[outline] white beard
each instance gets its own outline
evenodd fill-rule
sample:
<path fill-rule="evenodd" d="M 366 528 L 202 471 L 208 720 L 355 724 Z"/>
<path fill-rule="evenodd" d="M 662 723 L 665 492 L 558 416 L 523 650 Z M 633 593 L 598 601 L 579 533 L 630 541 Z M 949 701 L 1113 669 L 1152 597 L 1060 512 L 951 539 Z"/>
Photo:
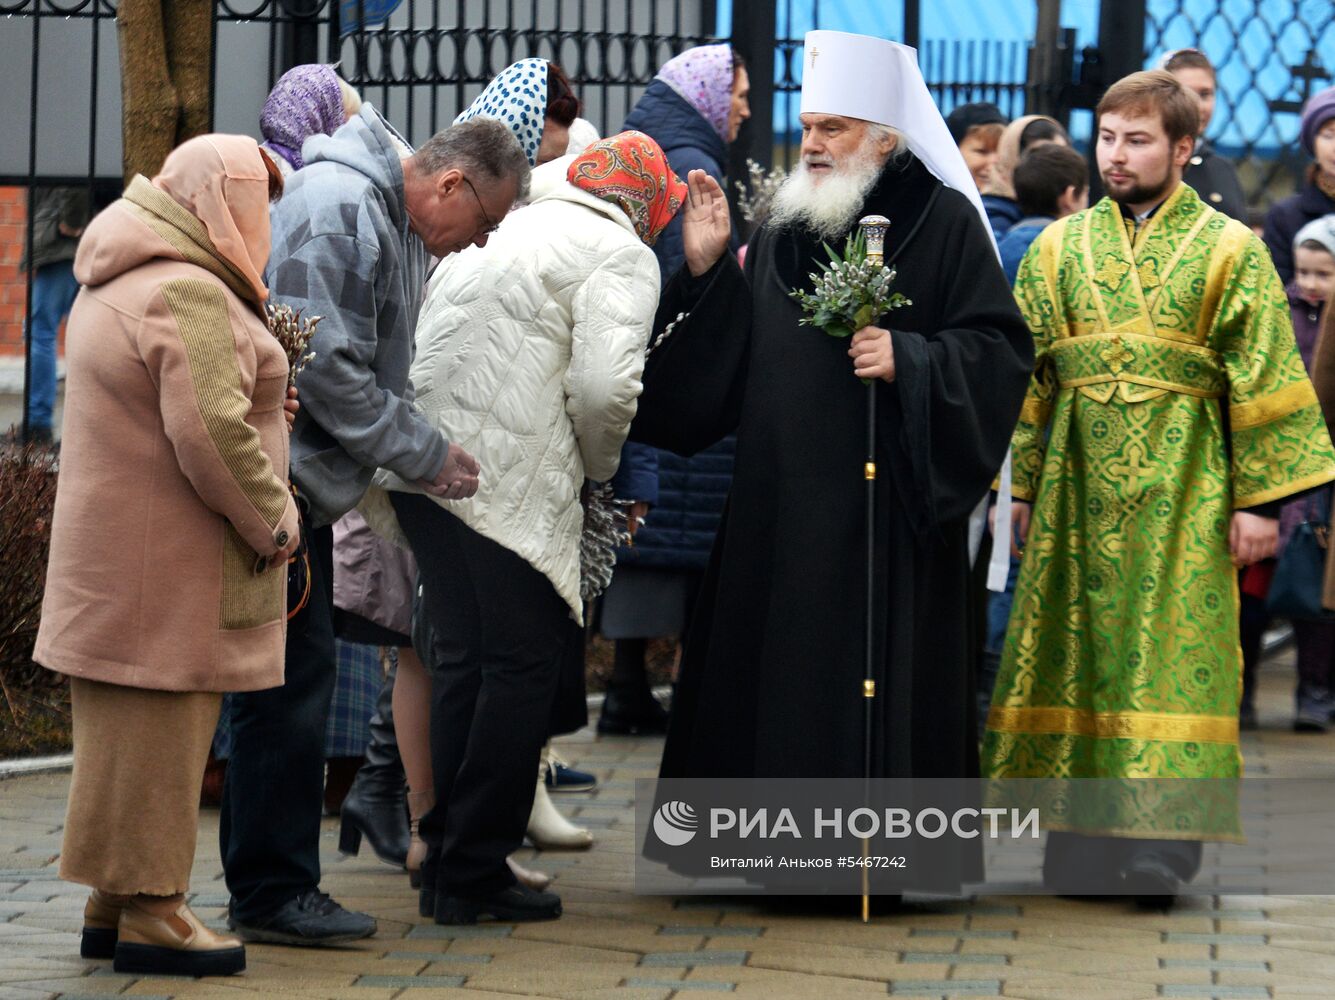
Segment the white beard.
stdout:
<path fill-rule="evenodd" d="M 825 241 L 833 240 L 851 229 L 882 171 L 884 160 L 872 151 L 864 148 L 817 181 L 805 158 L 788 177 L 775 195 L 766 225 L 778 228 L 798 224 L 803 225 Z M 813 162 L 833 162 L 828 158 L 812 157 Z"/>

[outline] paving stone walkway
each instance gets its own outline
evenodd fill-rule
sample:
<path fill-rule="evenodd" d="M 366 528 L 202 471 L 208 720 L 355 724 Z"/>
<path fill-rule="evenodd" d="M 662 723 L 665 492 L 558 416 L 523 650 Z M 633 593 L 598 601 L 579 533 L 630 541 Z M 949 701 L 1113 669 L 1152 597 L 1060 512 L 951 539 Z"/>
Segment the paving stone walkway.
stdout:
<path fill-rule="evenodd" d="M 0 1000 L 37 1000 L 45 997 L 328 998 L 432 1000 L 530 997 L 652 1000 L 718 993 L 769 999 L 877 997 L 964 998 L 999 996 L 1040 1000 L 1335 998 L 1335 897 L 1201 896 L 1184 898 L 1171 914 L 1139 913 L 1124 901 L 1013 896 L 908 906 L 863 925 L 854 915 L 806 904 L 775 905 L 756 898 L 635 896 L 631 891 L 634 779 L 653 777 L 661 744 L 656 740 L 598 739 L 586 731 L 561 744 L 568 759 L 599 774 L 600 786 L 593 794 L 557 796 L 565 813 L 594 830 L 599 842 L 589 853 L 527 853 L 526 862 L 555 874 L 566 916 L 550 923 L 448 928 L 422 922 L 404 875 L 378 864 L 371 856 L 343 859 L 336 853 L 337 821 L 326 820 L 322 844 L 326 889 L 346 905 L 374 913 L 381 928 L 376 938 L 342 949 L 300 949 L 250 945 L 246 974 L 229 979 L 145 979 L 113 974 L 109 964 L 78 959 L 78 930 L 86 888 L 61 882 L 55 872 L 69 775 L 59 772 L 0 781 Z M 1248 766 L 1278 776 L 1335 777 L 1335 737 L 1289 733 L 1293 663 L 1287 655 L 1262 671 L 1262 731 L 1244 740 Z M 216 854 L 217 812 L 203 813 L 192 904 L 210 922 L 219 925 L 227 899 Z"/>

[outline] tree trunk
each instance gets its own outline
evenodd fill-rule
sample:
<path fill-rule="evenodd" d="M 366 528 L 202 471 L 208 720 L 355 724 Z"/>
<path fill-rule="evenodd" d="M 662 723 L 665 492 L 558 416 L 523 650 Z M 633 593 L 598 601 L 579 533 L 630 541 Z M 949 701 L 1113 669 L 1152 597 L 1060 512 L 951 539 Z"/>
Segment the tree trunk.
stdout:
<path fill-rule="evenodd" d="M 127 184 L 137 174 L 154 177 L 170 151 L 186 139 L 207 132 L 211 125 L 210 89 L 212 32 L 211 28 L 212 0 L 122 0 L 117 11 L 123 99 L 123 177 Z"/>

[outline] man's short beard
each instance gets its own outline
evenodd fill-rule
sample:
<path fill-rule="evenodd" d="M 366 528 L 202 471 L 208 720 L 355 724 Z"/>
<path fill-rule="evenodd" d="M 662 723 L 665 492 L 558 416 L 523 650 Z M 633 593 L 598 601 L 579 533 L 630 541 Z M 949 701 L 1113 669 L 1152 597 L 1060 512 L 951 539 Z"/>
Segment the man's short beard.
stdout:
<path fill-rule="evenodd" d="M 846 233 L 852 228 L 885 166 L 885 158 L 879 155 L 871 142 L 864 142 L 863 146 L 843 164 L 835 167 L 819 184 L 805 161 L 800 162 L 775 195 L 766 225 L 778 228 L 793 225 L 803 225 L 824 241 L 831 241 Z"/>
<path fill-rule="evenodd" d="M 1175 186 L 1171 172 L 1159 184 L 1153 185 L 1140 181 L 1122 194 L 1115 193 L 1105 178 L 1101 178 L 1109 198 L 1119 205 L 1135 205 L 1156 204 L 1164 200 Z"/>

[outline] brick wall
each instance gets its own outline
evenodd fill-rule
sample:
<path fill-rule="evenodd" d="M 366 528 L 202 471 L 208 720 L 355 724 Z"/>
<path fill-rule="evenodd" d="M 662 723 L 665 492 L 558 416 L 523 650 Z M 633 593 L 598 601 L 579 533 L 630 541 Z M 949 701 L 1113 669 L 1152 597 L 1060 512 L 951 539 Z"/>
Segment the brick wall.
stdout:
<path fill-rule="evenodd" d="M 0 187 L 0 356 L 21 356 L 23 352 L 22 336 L 26 289 L 26 275 L 18 271 L 26 228 L 26 192 L 24 188 Z"/>

